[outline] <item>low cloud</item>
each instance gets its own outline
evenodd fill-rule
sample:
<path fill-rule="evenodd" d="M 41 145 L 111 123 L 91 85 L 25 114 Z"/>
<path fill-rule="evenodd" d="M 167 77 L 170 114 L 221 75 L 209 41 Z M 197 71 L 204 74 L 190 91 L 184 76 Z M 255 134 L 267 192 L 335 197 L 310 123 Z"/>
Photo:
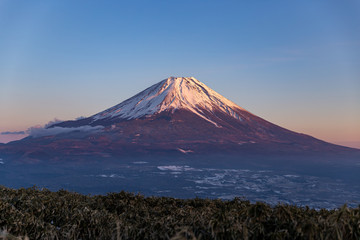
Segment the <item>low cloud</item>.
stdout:
<path fill-rule="evenodd" d="M 56 118 L 53 119 L 55 120 L 49 121 L 46 125 L 45 123 L 45 128 L 47 128 L 53 125 L 63 122 L 63 120 L 60 120 Z"/>
<path fill-rule="evenodd" d="M 35 137 L 39 137 L 56 135 L 64 133 L 68 133 L 76 131 L 79 132 L 95 132 L 100 131 L 105 127 L 103 126 L 94 126 L 86 125 L 78 127 L 61 127 L 55 126 L 57 127 L 50 127 L 52 126 L 59 123 L 63 122 L 63 121 L 55 118 L 54 120 L 50 121 L 46 124 L 43 126 L 40 125 L 28 128 L 26 131 L 8 131 L 0 132 L 0 136 L 4 135 L 2 136 L 4 137 L 0 138 L 0 142 L 7 142 L 20 139 L 18 135 L 25 135 L 21 138 L 28 136 Z M 8 139 L 3 139 L 6 138 Z"/>
<path fill-rule="evenodd" d="M 4 131 L 6 132 L 1 132 L 1 135 L 22 135 L 26 134 L 25 131 Z"/>
<path fill-rule="evenodd" d="M 67 133 L 75 131 L 86 132 L 94 132 L 102 130 L 105 127 L 101 126 L 92 126 L 86 125 L 84 126 L 72 128 L 56 127 L 49 128 L 43 127 L 32 127 L 27 130 L 27 132 L 30 136 L 35 137 L 40 137 L 47 136 L 56 135 L 64 133 Z"/>
<path fill-rule="evenodd" d="M 81 116 L 79 117 L 78 117 L 74 120 L 79 120 L 86 119 L 86 117 L 85 116 Z"/>

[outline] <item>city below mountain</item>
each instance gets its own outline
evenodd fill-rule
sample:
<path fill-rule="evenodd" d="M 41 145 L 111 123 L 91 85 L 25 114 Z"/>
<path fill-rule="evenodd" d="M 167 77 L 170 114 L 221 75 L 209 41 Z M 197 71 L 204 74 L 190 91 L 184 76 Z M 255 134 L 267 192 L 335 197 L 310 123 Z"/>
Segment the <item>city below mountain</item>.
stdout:
<path fill-rule="evenodd" d="M 66 121 L 53 124 L 44 129 L 34 129 L 28 138 L 0 146 L 0 151 L 15 154 L 23 159 L 35 160 L 42 159 L 57 159 L 61 156 L 126 156 L 148 154 L 158 154 L 162 155 L 175 154 L 206 154 L 226 153 L 230 154 L 309 153 L 334 153 L 349 152 L 358 150 L 331 144 L 306 135 L 294 132 L 275 125 L 253 114 L 217 93 L 193 77 L 169 77 L 119 104 L 87 118 L 71 121 Z"/>

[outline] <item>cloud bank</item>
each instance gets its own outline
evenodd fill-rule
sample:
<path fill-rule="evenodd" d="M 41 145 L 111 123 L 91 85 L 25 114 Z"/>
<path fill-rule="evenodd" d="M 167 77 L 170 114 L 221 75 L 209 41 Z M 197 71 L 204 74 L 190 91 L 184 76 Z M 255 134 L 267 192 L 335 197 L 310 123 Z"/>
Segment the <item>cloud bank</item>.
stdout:
<path fill-rule="evenodd" d="M 53 119 L 55 120 L 49 121 L 47 124 L 46 123 L 44 127 L 47 128 L 55 124 L 57 124 L 65 121 L 61 120 L 60 120 L 56 118 Z"/>
<path fill-rule="evenodd" d="M 84 126 L 72 128 L 56 127 L 51 128 L 41 127 L 32 127 L 27 130 L 27 134 L 28 132 L 29 136 L 36 137 L 40 137 L 47 136 L 56 135 L 64 133 L 67 133 L 75 131 L 86 132 L 94 132 L 102 130 L 105 127 L 101 126 L 92 126 L 86 125 Z"/>
<path fill-rule="evenodd" d="M 22 135 L 26 134 L 25 131 L 4 131 L 6 132 L 1 132 L 1 135 Z"/>
<path fill-rule="evenodd" d="M 39 137 L 56 135 L 64 133 L 68 133 L 76 131 L 79 132 L 95 132 L 100 131 L 105 127 L 103 126 L 92 126 L 88 125 L 77 127 L 70 128 L 68 127 L 50 127 L 52 126 L 63 121 L 59 120 L 55 118 L 55 119 L 49 122 L 43 126 L 37 125 L 39 126 L 34 126 L 29 128 L 25 131 L 8 131 L 0 132 L 0 143 L 6 143 L 10 141 L 18 140 L 27 136 L 36 137 L 34 138 Z M 86 117 L 82 117 L 80 118 L 84 118 Z"/>

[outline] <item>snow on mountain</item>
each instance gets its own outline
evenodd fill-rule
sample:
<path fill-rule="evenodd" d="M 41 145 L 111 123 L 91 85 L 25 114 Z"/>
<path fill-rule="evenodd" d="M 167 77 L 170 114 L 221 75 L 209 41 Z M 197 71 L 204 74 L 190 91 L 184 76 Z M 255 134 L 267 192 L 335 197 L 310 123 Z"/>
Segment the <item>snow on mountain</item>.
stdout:
<path fill-rule="evenodd" d="M 271 123 L 249 112 L 222 96 L 192 77 L 170 77 L 148 88 L 129 99 L 117 105 L 90 117 L 56 123 L 43 129 L 34 129 L 34 134 L 22 140 L 0 146 L 0 151 L 29 159 L 56 159 L 60 156 L 73 156 L 75 159 L 86 155 L 91 157 L 130 156 L 152 154 L 156 155 L 179 154 L 203 154 L 222 153 L 233 154 L 254 153 L 258 154 L 320 152 L 346 152 L 351 150 L 322 141 L 309 136 L 291 131 Z"/>
<path fill-rule="evenodd" d="M 193 77 L 170 77 L 150 87 L 131 98 L 117 105 L 95 115 L 91 117 L 94 121 L 105 119 L 120 118 L 129 120 L 148 116 L 165 111 L 170 111 L 174 112 L 178 109 L 185 109 L 212 123 L 216 126 L 220 127 L 215 122 L 208 118 L 204 112 L 205 111 L 213 112 L 215 110 L 220 111 L 231 116 L 232 117 L 241 121 L 242 119 L 237 110 L 247 111 L 222 96 Z"/>

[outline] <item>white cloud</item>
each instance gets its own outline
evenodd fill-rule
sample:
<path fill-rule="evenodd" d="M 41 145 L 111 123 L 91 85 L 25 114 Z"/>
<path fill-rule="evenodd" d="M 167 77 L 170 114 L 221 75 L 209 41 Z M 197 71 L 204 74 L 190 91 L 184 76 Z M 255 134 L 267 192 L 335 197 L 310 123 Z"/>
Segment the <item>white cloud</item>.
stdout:
<path fill-rule="evenodd" d="M 63 121 L 56 118 L 53 119 L 55 120 L 50 121 L 46 124 L 45 125 L 44 127 L 46 128 L 51 126 L 55 124 L 63 122 Z"/>
<path fill-rule="evenodd" d="M 86 117 L 85 116 L 81 116 L 79 117 L 78 117 L 74 120 L 79 120 L 86 119 Z"/>
<path fill-rule="evenodd" d="M 6 132 L 1 132 L 0 134 L 3 135 L 23 135 L 26 133 L 23 131 L 4 131 Z"/>
<path fill-rule="evenodd" d="M 65 133 L 74 132 L 72 131 L 88 132 L 99 131 L 105 127 L 101 126 L 92 126 L 86 125 L 84 126 L 72 128 L 56 127 L 51 128 L 37 127 L 32 127 L 27 130 L 27 132 L 30 136 L 34 137 L 38 137 L 55 135 Z"/>

